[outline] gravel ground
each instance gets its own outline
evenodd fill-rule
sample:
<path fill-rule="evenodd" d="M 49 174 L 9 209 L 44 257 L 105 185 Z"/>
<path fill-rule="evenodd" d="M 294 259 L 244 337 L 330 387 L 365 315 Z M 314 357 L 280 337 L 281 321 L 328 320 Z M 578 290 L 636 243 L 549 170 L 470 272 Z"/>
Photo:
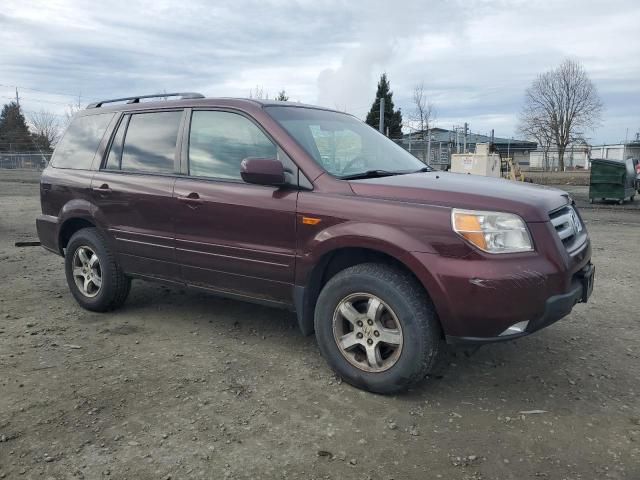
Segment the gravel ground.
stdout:
<path fill-rule="evenodd" d="M 481 348 L 474 352 L 450 351 L 437 374 L 408 393 L 388 398 L 359 391 L 335 378 L 320 356 L 313 337 L 300 336 L 290 313 L 137 281 L 124 308 L 110 314 L 96 314 L 79 309 L 66 288 L 62 259 L 38 247 L 15 248 L 14 241 L 35 239 L 34 219 L 40 209 L 36 183 L 21 183 L 30 177 L 14 172 L 0 175 L 0 478 L 174 479 L 247 478 L 386 479 L 640 479 L 640 347 L 638 277 L 640 229 L 640 212 L 627 209 L 584 209 L 584 215 L 593 239 L 598 282 L 590 304 L 577 306 L 571 316 L 528 338 Z"/>

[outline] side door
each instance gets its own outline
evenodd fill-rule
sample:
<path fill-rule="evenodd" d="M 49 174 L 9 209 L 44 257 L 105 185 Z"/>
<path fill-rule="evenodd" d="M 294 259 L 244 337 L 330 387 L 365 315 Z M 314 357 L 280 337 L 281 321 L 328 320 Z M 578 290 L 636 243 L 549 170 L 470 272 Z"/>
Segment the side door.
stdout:
<path fill-rule="evenodd" d="M 164 110 L 162 111 L 124 114 L 114 134 L 107 154 L 101 167 L 92 179 L 92 196 L 97 209 L 94 216 L 111 235 L 125 271 L 129 273 L 166 279 L 180 282 L 180 270 L 175 260 L 175 249 L 173 229 L 173 189 L 176 175 L 179 169 L 179 142 L 184 120 L 184 110 Z"/>
<path fill-rule="evenodd" d="M 190 129 L 184 140 L 183 176 L 177 180 L 174 189 L 175 207 L 176 259 L 182 266 L 183 279 L 188 284 L 218 291 L 280 303 L 291 304 L 295 261 L 296 233 L 297 169 L 287 157 L 253 120 L 239 113 L 217 110 L 194 110 L 190 116 Z M 246 184 L 240 178 L 240 162 L 247 157 L 278 158 L 289 165 L 292 186 L 283 188 Z"/>

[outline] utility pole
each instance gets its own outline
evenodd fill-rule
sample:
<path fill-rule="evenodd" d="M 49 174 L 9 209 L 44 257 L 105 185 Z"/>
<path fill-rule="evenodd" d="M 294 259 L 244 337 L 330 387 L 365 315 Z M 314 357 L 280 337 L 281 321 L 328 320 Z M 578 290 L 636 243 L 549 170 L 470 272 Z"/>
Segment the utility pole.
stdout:
<path fill-rule="evenodd" d="M 626 159 L 626 148 L 628 141 L 628 126 L 626 129 L 625 137 L 625 141 L 623 147 L 623 153 L 622 160 L 625 161 Z"/>
<path fill-rule="evenodd" d="M 467 140 L 468 124 L 466 121 L 464 124 L 464 142 L 463 153 L 467 154 Z"/>
<path fill-rule="evenodd" d="M 16 103 L 19 108 L 20 105 L 19 100 L 19 96 L 18 89 L 16 86 Z"/>
<path fill-rule="evenodd" d="M 385 99 L 383 96 L 380 100 L 380 110 L 379 129 L 380 133 L 384 133 L 384 115 L 385 103 Z"/>
<path fill-rule="evenodd" d="M 430 165 L 431 163 L 431 128 L 427 128 L 428 143 L 427 144 L 427 165 Z"/>

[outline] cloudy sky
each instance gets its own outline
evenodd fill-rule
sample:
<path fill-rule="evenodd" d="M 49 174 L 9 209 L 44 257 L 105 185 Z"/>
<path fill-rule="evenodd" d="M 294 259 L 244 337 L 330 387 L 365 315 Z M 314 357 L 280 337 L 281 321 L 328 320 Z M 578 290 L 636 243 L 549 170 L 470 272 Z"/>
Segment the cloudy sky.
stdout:
<path fill-rule="evenodd" d="M 524 90 L 538 74 L 557 65 L 567 56 L 581 61 L 595 83 L 605 105 L 602 125 L 594 132 L 586 132 L 593 142 L 617 142 L 640 131 L 640 2 L 636 0 L 589 1 L 486 0 L 324 1 L 237 0 L 231 1 L 184 0 L 180 2 L 121 0 L 97 1 L 3 0 L 0 16 L 0 101 L 9 102 L 18 85 L 22 106 L 27 113 L 45 108 L 62 116 L 67 104 L 105 98 L 168 91 L 199 91 L 208 96 L 245 96 L 258 84 L 272 96 L 284 87 L 291 99 L 338 108 L 363 118 L 371 104 L 380 72 L 388 72 L 396 103 L 406 115 L 412 110 L 411 96 L 414 86 L 422 81 L 437 110 L 437 125 L 446 128 L 468 121 L 473 132 L 486 133 L 493 128 L 498 136 L 516 136 L 517 115 L 522 103 Z"/>

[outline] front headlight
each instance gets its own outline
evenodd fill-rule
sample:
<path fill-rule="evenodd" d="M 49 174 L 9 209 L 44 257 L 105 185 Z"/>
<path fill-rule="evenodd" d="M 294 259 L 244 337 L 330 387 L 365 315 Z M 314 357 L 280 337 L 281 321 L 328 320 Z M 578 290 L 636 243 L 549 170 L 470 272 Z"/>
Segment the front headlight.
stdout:
<path fill-rule="evenodd" d="M 471 243 L 482 250 L 489 253 L 509 253 L 533 251 L 531 239 L 527 228 L 523 220 L 517 215 L 509 213 L 452 209 L 452 226 L 454 231 Z"/>

